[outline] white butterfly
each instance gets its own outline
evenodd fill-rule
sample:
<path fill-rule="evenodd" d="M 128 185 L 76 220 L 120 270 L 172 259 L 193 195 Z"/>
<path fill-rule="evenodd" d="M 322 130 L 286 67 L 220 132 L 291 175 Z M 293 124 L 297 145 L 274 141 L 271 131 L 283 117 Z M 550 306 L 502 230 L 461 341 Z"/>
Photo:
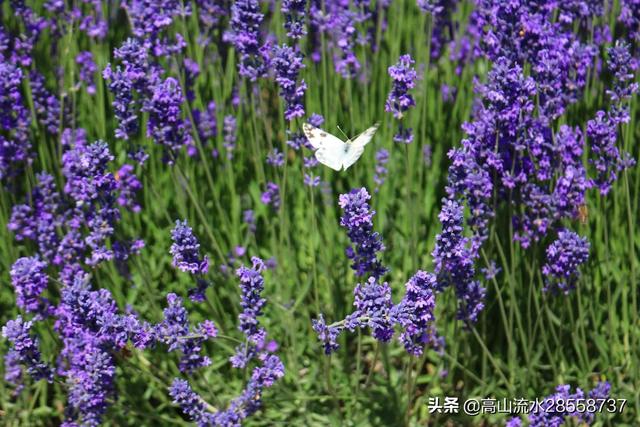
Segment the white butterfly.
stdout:
<path fill-rule="evenodd" d="M 303 130 L 312 147 L 316 150 L 315 155 L 316 159 L 321 163 L 337 171 L 346 170 L 356 162 L 364 152 L 365 145 L 369 143 L 373 137 L 379 125 L 377 123 L 363 132 L 352 141 L 348 139 L 346 142 L 331 134 L 323 130 L 317 128 L 307 123 L 303 123 Z"/>

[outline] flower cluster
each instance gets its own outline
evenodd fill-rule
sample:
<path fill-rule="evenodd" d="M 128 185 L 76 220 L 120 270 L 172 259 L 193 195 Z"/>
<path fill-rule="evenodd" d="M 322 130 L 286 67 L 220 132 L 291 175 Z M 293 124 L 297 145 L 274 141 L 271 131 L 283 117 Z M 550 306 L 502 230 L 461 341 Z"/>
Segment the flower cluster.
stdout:
<path fill-rule="evenodd" d="M 242 420 L 254 413 L 261 407 L 261 400 L 264 390 L 273 386 L 278 379 L 284 376 L 284 366 L 280 358 L 273 353 L 277 347 L 276 342 L 265 343 L 266 332 L 258 320 L 266 301 L 261 295 L 264 288 L 264 280 L 261 273 L 266 269 L 265 263 L 260 258 L 252 257 L 252 267 L 241 266 L 236 272 L 240 282 L 242 311 L 239 316 L 239 329 L 246 337 L 245 343 L 237 347 L 235 355 L 230 358 L 233 367 L 246 369 L 252 360 L 257 361 L 257 365 L 252 369 L 251 374 L 242 393 L 231 401 L 226 409 L 216 409 L 196 393 L 192 389 L 187 381 L 175 378 L 168 391 L 175 402 L 190 419 L 200 426 L 232 426 L 241 425 Z M 183 334 L 188 331 L 179 327 L 185 322 L 179 321 L 177 333 Z"/>
<path fill-rule="evenodd" d="M 409 109 L 415 105 L 415 101 L 413 97 L 409 92 L 415 85 L 417 74 L 413 66 L 415 62 L 409 54 L 400 56 L 397 64 L 389 67 L 388 71 L 393 81 L 393 86 L 387 98 L 385 105 L 385 111 L 392 113 L 395 118 L 401 120 Z M 401 123 L 399 130 L 394 137 L 395 142 L 411 143 L 413 139 L 412 129 L 403 127 Z"/>
<path fill-rule="evenodd" d="M 373 231 L 373 217 L 376 212 L 371 210 L 368 201 L 371 197 L 364 187 L 339 196 L 339 204 L 344 213 L 339 223 L 342 227 L 346 228 L 351 244 L 346 250 L 346 255 L 352 262 L 352 267 L 357 277 L 372 276 L 377 279 L 383 276 L 388 270 L 378 258 L 378 253 L 383 252 L 385 248 L 380 235 Z"/>
<path fill-rule="evenodd" d="M 419 270 L 405 285 L 406 292 L 402 300 L 394 306 L 389 284 L 380 280 L 387 270 L 377 258 L 377 252 L 384 249 L 381 238 L 373 229 L 372 219 L 375 212 L 370 211 L 367 201 L 371 198 L 364 187 L 340 196 L 340 205 L 345 210 L 341 221 L 356 249 L 350 247 L 347 251 L 347 257 L 356 260 L 352 267 L 356 272 L 356 276 L 369 276 L 365 282 L 357 284 L 354 290 L 354 310 L 342 320 L 328 326 L 322 314 L 312 321 L 312 326 L 324 348 L 324 353 L 328 355 L 340 348 L 336 340 L 345 329 L 353 332 L 356 328 L 370 328 L 375 339 L 382 342 L 389 342 L 393 338 L 397 324 L 403 331 L 400 336 L 400 340 L 409 354 L 420 355 L 428 344 L 437 349 L 442 344 L 435 331 L 434 317 L 436 284 L 436 276 Z"/>
<path fill-rule="evenodd" d="M 281 10 L 285 17 L 285 21 L 284 26 L 287 31 L 287 36 L 293 39 L 300 39 L 307 34 L 304 23 L 304 19 L 306 12 L 306 0 L 284 0 L 282 3 Z"/>
<path fill-rule="evenodd" d="M 186 220 L 183 221 L 177 220 L 175 228 L 172 230 L 171 235 L 173 243 L 170 248 L 170 252 L 173 258 L 173 266 L 185 272 L 196 274 L 203 274 L 207 273 L 209 264 L 208 257 L 200 258 L 199 250 L 200 245 L 192 230 L 188 225 Z"/>
<path fill-rule="evenodd" d="M 24 257 L 17 260 L 10 269 L 11 282 L 15 290 L 16 296 L 16 305 L 27 312 L 44 314 L 47 303 L 40 295 L 46 290 L 48 283 L 48 277 L 46 272 L 47 264 L 36 257 Z"/>
<path fill-rule="evenodd" d="M 579 276 L 578 267 L 587 261 L 589 254 L 589 242 L 575 233 L 566 229 L 558 231 L 558 238 L 546 249 L 547 261 L 541 270 L 547 279 L 544 291 L 552 290 L 558 292 L 568 293 L 574 287 Z"/>
<path fill-rule="evenodd" d="M 149 113 L 149 117 L 147 127 L 147 136 L 152 137 L 155 143 L 162 145 L 165 149 L 165 160 L 170 164 L 174 163 L 177 154 L 182 147 L 191 144 L 191 138 L 188 126 L 181 117 L 181 106 L 184 101 L 181 89 L 179 83 L 176 79 L 169 77 L 153 87 L 151 97 L 146 100 L 142 110 Z"/>
<path fill-rule="evenodd" d="M 18 165 L 31 161 L 29 136 L 30 116 L 29 111 L 25 105 L 20 89 L 23 77 L 21 69 L 5 61 L 0 64 L 0 179 L 16 175 L 18 171 Z"/>
<path fill-rule="evenodd" d="M 269 58 L 269 46 L 261 44 L 261 38 L 260 26 L 264 18 L 260 10 L 260 3 L 256 0 L 236 0 L 231 7 L 231 22 L 230 20 L 231 31 L 225 34 L 227 40 L 233 44 L 239 56 L 238 69 L 238 73 L 253 82 L 266 74 Z"/>
<path fill-rule="evenodd" d="M 206 339 L 216 338 L 217 334 L 217 330 L 213 322 L 209 321 L 204 322 L 192 329 L 189 323 L 188 314 L 185 308 L 183 307 L 181 298 L 173 293 L 168 293 L 167 298 L 168 307 L 163 310 L 164 319 L 158 324 L 154 326 L 154 334 L 157 340 L 167 345 L 169 351 L 180 351 L 181 355 L 179 364 L 179 368 L 181 372 L 189 373 L 201 367 L 209 366 L 212 362 L 208 357 L 201 354 L 202 349 L 202 345 Z"/>
<path fill-rule="evenodd" d="M 281 89 L 280 93 L 286 104 L 286 108 L 284 114 L 285 120 L 290 121 L 297 117 L 302 117 L 305 113 L 302 99 L 307 87 L 303 79 L 299 84 L 297 82 L 300 69 L 304 67 L 302 54 L 297 50 L 286 45 L 274 47 L 272 63 L 276 75 L 275 79 Z"/>
<path fill-rule="evenodd" d="M 84 51 L 79 53 L 76 57 L 76 63 L 80 66 L 79 77 L 80 81 L 86 85 L 87 94 L 94 95 L 96 92 L 95 80 L 94 76 L 97 71 L 97 67 L 94 61 L 92 53 L 88 51 Z"/>
<path fill-rule="evenodd" d="M 40 352 L 38 339 L 31 336 L 31 328 L 34 322 L 28 321 L 23 321 L 22 317 L 18 316 L 15 320 L 10 320 L 6 325 L 2 327 L 2 336 L 10 341 L 12 345 L 11 353 L 11 357 L 16 359 L 16 363 L 24 366 L 29 374 L 36 380 L 44 379 L 52 383 L 53 379 L 53 371 L 47 364 L 42 361 Z"/>

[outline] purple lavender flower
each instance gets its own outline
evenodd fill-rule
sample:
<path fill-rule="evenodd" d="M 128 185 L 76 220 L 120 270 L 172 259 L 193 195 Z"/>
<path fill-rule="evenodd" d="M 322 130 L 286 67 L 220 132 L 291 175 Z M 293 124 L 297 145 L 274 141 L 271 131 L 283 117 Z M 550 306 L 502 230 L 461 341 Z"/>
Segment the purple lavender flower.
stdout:
<path fill-rule="evenodd" d="M 571 387 L 568 385 L 557 385 L 555 393 L 540 400 L 536 400 L 528 417 L 530 427 L 560 426 L 565 425 L 565 421 L 570 417 L 579 423 L 584 423 L 590 426 L 595 417 L 595 411 L 578 411 L 573 404 L 573 412 L 568 409 L 572 406 L 566 402 L 575 401 L 578 399 L 586 399 L 585 393 L 579 388 L 576 388 L 575 393 L 571 393 Z M 606 382 L 600 382 L 588 395 L 588 399 L 604 399 L 608 398 L 610 390 L 610 385 Z"/>
<path fill-rule="evenodd" d="M 59 249 L 55 263 L 61 263 L 68 255 L 62 247 L 75 247 L 76 257 L 83 251 L 84 245 L 91 250 L 91 255 L 85 261 L 91 265 L 95 265 L 102 261 L 112 259 L 114 254 L 106 245 L 108 238 L 113 235 L 116 222 L 120 219 L 120 212 L 116 205 L 116 179 L 107 169 L 108 164 L 113 158 L 106 143 L 100 141 L 87 145 L 84 139 L 84 133 L 77 131 L 75 141 L 72 145 L 65 143 L 67 149 L 62 156 L 62 170 L 66 180 L 64 192 L 75 201 L 76 207 L 67 219 L 66 223 L 70 230 L 63 240 Z M 85 238 L 79 241 L 80 236 L 79 231 L 83 224 L 88 228 L 89 232 Z M 71 140 L 71 132 L 65 131 L 63 140 Z"/>
<path fill-rule="evenodd" d="M 312 320 L 312 327 L 317 334 L 318 338 L 323 345 L 325 354 L 329 355 L 336 351 L 339 347 L 337 340 L 338 337 L 344 328 L 343 326 L 331 326 L 327 325 L 322 314 L 319 314 L 317 319 Z"/>
<path fill-rule="evenodd" d="M 349 2 L 331 2 L 326 5 L 326 12 L 328 16 L 324 19 L 328 20 L 319 26 L 327 29 L 331 37 L 331 44 L 339 51 L 334 56 L 334 63 L 335 71 L 343 77 L 348 79 L 355 77 L 361 68 L 361 64 L 355 54 L 355 49 L 357 36 L 356 23 L 359 14 L 349 9 Z M 316 16 L 323 13 L 322 7 L 316 7 Z M 321 20 L 317 20 L 318 25 Z"/>
<path fill-rule="evenodd" d="M 385 111 L 392 113 L 395 118 L 401 120 L 409 109 L 415 105 L 415 101 L 409 92 L 415 85 L 417 74 L 412 65 L 416 62 L 407 54 L 400 57 L 396 65 L 389 67 L 388 71 L 393 81 L 393 86 L 387 98 L 385 105 Z M 400 129 L 393 139 L 399 142 L 410 143 L 413 138 L 411 129 L 400 125 Z"/>
<path fill-rule="evenodd" d="M 86 85 L 87 93 L 93 96 L 96 92 L 96 89 L 94 76 L 97 71 L 97 67 L 93 59 L 92 53 L 88 51 L 84 51 L 79 53 L 76 57 L 76 63 L 80 66 L 79 73 L 79 77 L 80 81 Z"/>
<path fill-rule="evenodd" d="M 250 209 L 248 209 L 243 211 L 243 221 L 247 226 L 249 232 L 251 233 L 255 233 L 257 228 L 256 224 L 256 220 L 254 211 Z"/>
<path fill-rule="evenodd" d="M 621 0 L 620 5 L 620 14 L 617 19 L 627 28 L 630 38 L 636 42 L 640 40 L 640 1 L 636 0 Z"/>
<path fill-rule="evenodd" d="M 115 175 L 115 179 L 117 183 L 117 190 L 119 193 L 117 201 L 120 206 L 126 207 L 133 212 L 138 212 L 142 209 L 136 200 L 136 194 L 142 189 L 142 185 L 134 172 L 134 166 L 125 163 L 118 171 Z"/>
<path fill-rule="evenodd" d="M 462 206 L 455 201 L 445 198 L 439 217 L 442 227 L 442 231 L 436 238 L 436 245 L 432 254 L 435 265 L 435 270 L 438 280 L 438 290 L 451 285 L 455 287 L 456 294 L 460 303 L 458 313 L 458 317 L 467 321 L 475 322 L 484 305 L 483 301 L 485 293 L 485 289 L 481 287 L 479 283 L 473 279 L 475 273 L 474 262 L 478 255 L 469 247 L 469 239 L 463 236 L 463 213 Z"/>
<path fill-rule="evenodd" d="M 21 316 L 17 316 L 15 320 L 8 321 L 6 325 L 2 327 L 2 336 L 11 342 L 13 355 L 18 359 L 19 363 L 25 367 L 29 375 L 36 380 L 44 379 L 49 382 L 53 382 L 53 372 L 49 366 L 41 360 L 41 356 L 38 338 L 32 338 L 30 333 L 33 322 L 31 321 L 24 322 Z"/>
<path fill-rule="evenodd" d="M 236 144 L 237 136 L 237 123 L 236 118 L 232 115 L 228 115 L 224 117 L 223 126 L 223 145 L 227 153 L 227 157 L 230 161 L 233 157 L 233 152 L 235 148 Z"/>
<path fill-rule="evenodd" d="M 346 255 L 352 262 L 351 266 L 357 277 L 371 276 L 377 279 L 383 276 L 388 270 L 378 258 L 378 253 L 384 251 L 385 247 L 379 234 L 373 231 L 373 217 L 376 212 L 371 210 L 368 201 L 371 197 L 365 188 L 353 189 L 350 193 L 339 195 L 339 205 L 344 210 L 339 224 L 346 228 L 351 244 L 346 250 Z"/>
<path fill-rule="evenodd" d="M 481 268 L 480 270 L 483 274 L 484 276 L 487 281 L 492 280 L 502 271 L 502 268 L 497 265 L 495 261 L 492 260 L 486 268 Z"/>
<path fill-rule="evenodd" d="M 307 34 L 305 26 L 306 4 L 306 0 L 283 0 L 281 10 L 285 17 L 284 27 L 287 31 L 287 36 L 293 39 L 300 39 Z"/>
<path fill-rule="evenodd" d="M 195 274 L 205 274 L 208 272 L 209 262 L 207 255 L 200 259 L 200 245 L 197 238 L 194 236 L 193 231 L 188 225 L 186 220 L 181 221 L 177 219 L 175 227 L 171 232 L 171 236 L 173 242 L 170 249 L 170 253 L 173 257 L 172 265 L 184 272 Z"/>
<path fill-rule="evenodd" d="M 175 404 L 179 405 L 183 412 L 188 416 L 191 421 L 195 422 L 199 426 L 210 426 L 213 422 L 213 414 L 207 412 L 205 405 L 201 397 L 194 392 L 187 381 L 175 377 L 169 389 L 169 393 Z"/>
<path fill-rule="evenodd" d="M 66 377 L 69 390 L 69 401 L 68 416 L 87 425 L 99 425 L 108 405 L 108 401 L 114 394 L 115 367 L 114 352 L 124 348 L 130 340 L 139 348 L 143 348 L 152 342 L 152 338 L 148 331 L 148 325 L 143 324 L 132 314 L 118 315 L 116 303 L 107 289 L 92 291 L 86 275 L 75 273 L 73 281 L 62 287 L 61 301 L 56 310 L 57 319 L 55 328 L 63 342 L 60 363 L 62 374 Z"/>
<path fill-rule="evenodd" d="M 40 295 L 46 290 L 48 282 L 48 277 L 46 271 L 47 263 L 40 260 L 38 256 L 29 258 L 24 257 L 17 260 L 10 269 L 11 282 L 15 290 L 16 296 L 16 305 L 24 310 L 28 312 L 44 314 L 44 310 L 47 303 Z"/>
<path fill-rule="evenodd" d="M 278 148 L 274 148 L 271 152 L 267 154 L 267 164 L 278 168 L 283 166 L 285 162 L 284 157 L 284 153 L 281 152 Z"/>
<path fill-rule="evenodd" d="M 386 149 L 382 148 L 376 152 L 376 164 L 374 176 L 374 181 L 376 185 L 374 192 L 378 192 L 380 187 L 384 184 L 386 177 L 388 171 L 387 170 L 386 165 L 389 159 L 389 153 Z"/>
<path fill-rule="evenodd" d="M 169 40 L 167 36 L 163 36 L 163 31 L 170 27 L 175 17 L 184 17 L 190 14 L 190 5 L 184 5 L 180 2 L 176 0 L 164 0 L 153 2 L 146 0 L 128 0 L 124 2 L 122 7 L 126 10 L 132 24 L 132 30 L 134 35 L 139 39 L 143 41 L 146 47 L 150 48 L 155 56 L 166 56 L 182 50 L 187 44 L 179 33 L 175 35 L 175 40 Z"/>
<path fill-rule="evenodd" d="M 4 379 L 6 383 L 13 387 L 12 394 L 15 396 L 19 395 L 24 387 L 23 380 L 23 371 L 20 362 L 20 355 L 15 349 L 9 349 L 4 356 Z"/>
<path fill-rule="evenodd" d="M 280 94 L 284 100 L 286 105 L 284 116 L 288 122 L 295 118 L 304 116 L 305 112 L 302 100 L 307 87 L 305 81 L 301 80 L 299 85 L 297 82 L 300 69 L 304 68 L 303 57 L 299 51 L 284 44 L 281 46 L 275 46 L 272 60 L 272 64 L 276 75 L 275 79 L 281 89 Z"/>
<path fill-rule="evenodd" d="M 37 241 L 40 253 L 44 259 L 49 261 L 53 260 L 59 244 L 59 238 L 57 234 L 57 228 L 62 224 L 59 214 L 60 196 L 56 189 L 53 177 L 46 173 L 41 173 L 37 175 L 38 182 L 31 195 L 32 205 L 17 205 L 13 207 L 11 218 L 7 226 L 9 230 L 15 233 L 17 240 L 27 239 Z"/>
<path fill-rule="evenodd" d="M 260 10 L 260 3 L 256 0 L 236 0 L 231 7 L 231 32 L 227 33 L 226 37 L 228 41 L 232 42 L 239 56 L 238 69 L 240 75 L 254 81 L 266 74 L 268 59 L 268 45 L 261 45 L 260 25 L 265 17 Z"/>
<path fill-rule="evenodd" d="M 320 177 L 316 176 L 312 173 L 305 173 L 303 178 L 303 182 L 305 186 L 312 187 L 317 187 L 320 185 L 321 181 Z"/>
<path fill-rule="evenodd" d="M 408 353 L 417 356 L 422 355 L 425 345 L 436 342 L 435 328 L 434 323 L 435 318 L 434 314 L 435 306 L 436 275 L 422 271 L 418 271 L 405 285 L 405 294 L 401 302 L 395 307 L 393 316 L 395 321 L 401 325 L 403 329 L 400 339 Z"/>
<path fill-rule="evenodd" d="M 543 275 L 547 276 L 544 291 L 562 292 L 567 295 L 570 290 L 574 288 L 579 275 L 578 267 L 587 261 L 589 254 L 589 242 L 575 233 L 566 229 L 564 229 L 558 232 L 558 239 L 553 242 L 546 250 L 547 258 L 547 262 L 542 268 Z"/>
<path fill-rule="evenodd" d="M 177 80 L 170 77 L 158 84 L 153 89 L 153 94 L 150 99 L 146 101 L 142 110 L 149 113 L 149 118 L 147 126 L 147 136 L 153 137 L 155 143 L 162 145 L 166 149 L 165 159 L 169 164 L 173 164 L 176 156 L 181 147 L 191 144 L 191 138 L 188 131 L 188 127 L 181 116 L 181 105 L 184 101 L 181 89 Z"/>
<path fill-rule="evenodd" d="M 265 343 L 266 331 L 261 327 L 258 319 L 262 314 L 262 310 L 267 301 L 261 297 L 264 286 L 264 280 L 261 273 L 265 270 L 265 266 L 262 260 L 256 257 L 252 257 L 252 268 L 242 266 L 235 272 L 240 281 L 241 295 L 241 303 L 242 311 L 239 316 L 239 324 L 238 328 L 245 336 L 247 340 L 247 344 L 243 344 L 236 349 L 236 353 L 231 359 L 233 366 L 236 367 L 244 368 L 258 349 L 262 349 Z"/>
<path fill-rule="evenodd" d="M 383 342 L 389 342 L 394 335 L 393 323 L 391 316 L 392 303 L 391 296 L 391 290 L 389 286 L 386 282 L 378 283 L 375 277 L 369 277 L 366 283 L 357 285 L 354 290 L 354 306 L 357 310 L 350 316 L 361 319 L 358 326 L 367 326 L 371 328 L 376 339 Z M 367 320 L 362 320 L 363 316 Z"/>
<path fill-rule="evenodd" d="M 167 295 L 168 306 L 163 310 L 164 320 L 154 327 L 154 333 L 160 341 L 167 345 L 169 351 L 181 351 L 181 356 L 179 366 L 181 372 L 191 372 L 198 368 L 210 365 L 211 361 L 208 357 L 201 354 L 203 344 L 206 339 L 213 338 L 217 335 L 217 331 L 211 320 L 205 323 L 192 330 L 189 322 L 187 310 L 182 306 L 182 300 L 175 293 L 171 293 Z"/>
<path fill-rule="evenodd" d="M 266 205 L 271 206 L 275 210 L 279 209 L 280 203 L 280 189 L 278 185 L 272 182 L 268 182 L 264 191 L 261 196 L 261 202 Z"/>
<path fill-rule="evenodd" d="M 210 101 L 207 105 L 206 110 L 202 111 L 195 109 L 193 111 L 193 116 L 200 141 L 205 144 L 210 140 L 214 138 L 217 134 L 216 105 L 214 101 Z"/>
<path fill-rule="evenodd" d="M 610 114 L 612 120 L 616 123 L 626 123 L 630 120 L 628 107 L 623 104 L 630 99 L 638 90 L 638 83 L 634 82 L 635 78 L 634 72 L 638 66 L 637 61 L 630 55 L 630 46 L 623 41 L 617 41 L 615 46 L 608 49 L 608 59 L 607 64 L 609 69 L 614 75 L 614 84 L 612 90 L 607 90 L 610 99 L 613 103 Z"/>
<path fill-rule="evenodd" d="M 22 163 L 31 162 L 29 136 L 30 114 L 25 105 L 20 90 L 23 75 L 20 69 L 9 63 L 3 61 L 0 65 L 0 179 L 17 174 Z"/>
<path fill-rule="evenodd" d="M 57 97 L 53 95 L 46 87 L 44 77 L 37 70 L 32 70 L 29 75 L 32 95 L 36 116 L 38 121 L 48 133 L 55 135 L 59 133 L 61 108 Z"/>
<path fill-rule="evenodd" d="M 153 88 L 158 84 L 160 72 L 149 60 L 148 49 L 135 39 L 127 39 L 120 48 L 114 50 L 114 56 L 121 61 L 122 65 L 113 69 L 109 63 L 103 72 L 103 78 L 109 82 L 108 88 L 114 94 L 113 109 L 119 124 L 114 135 L 118 138 L 128 140 L 138 132 L 138 111 L 141 104 L 152 96 Z M 136 100 L 136 94 L 141 98 L 142 102 Z"/>

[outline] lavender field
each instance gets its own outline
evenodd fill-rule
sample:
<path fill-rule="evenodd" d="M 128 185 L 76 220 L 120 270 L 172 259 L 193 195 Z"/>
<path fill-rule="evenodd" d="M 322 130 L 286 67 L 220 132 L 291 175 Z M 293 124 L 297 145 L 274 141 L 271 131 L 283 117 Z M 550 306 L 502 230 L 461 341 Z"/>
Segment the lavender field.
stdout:
<path fill-rule="evenodd" d="M 32 0 L 0 0 L 0 426 L 553 426 L 640 426 L 640 201 L 638 79 L 640 60 L 640 0 Z"/>

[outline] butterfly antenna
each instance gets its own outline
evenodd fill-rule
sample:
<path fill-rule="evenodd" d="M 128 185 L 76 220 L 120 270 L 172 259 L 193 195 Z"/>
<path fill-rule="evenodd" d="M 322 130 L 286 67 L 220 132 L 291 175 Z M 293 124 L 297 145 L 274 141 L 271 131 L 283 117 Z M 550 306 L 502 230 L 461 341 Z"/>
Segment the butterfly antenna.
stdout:
<path fill-rule="evenodd" d="M 351 140 L 350 139 L 344 131 L 337 125 L 338 130 L 344 135 L 347 140 Z"/>

